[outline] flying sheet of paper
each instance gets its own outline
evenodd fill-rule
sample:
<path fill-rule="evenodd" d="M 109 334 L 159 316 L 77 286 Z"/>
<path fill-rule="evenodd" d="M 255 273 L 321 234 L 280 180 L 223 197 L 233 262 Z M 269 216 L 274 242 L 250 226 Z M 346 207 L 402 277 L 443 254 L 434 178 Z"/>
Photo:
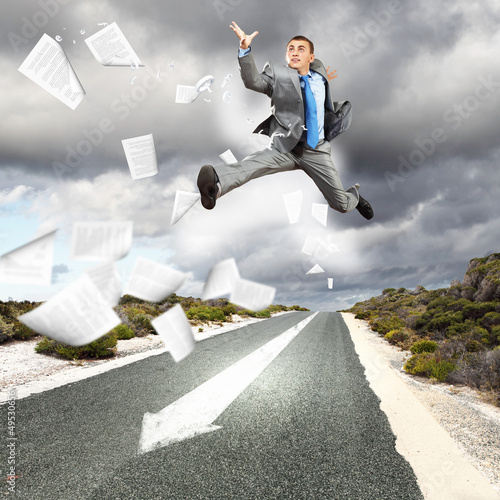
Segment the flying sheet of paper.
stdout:
<path fill-rule="evenodd" d="M 46 232 L 39 235 L 34 239 L 23 245 L 5 254 L 0 257 L 0 282 L 7 283 L 50 286 L 51 282 L 54 248 L 55 234 L 57 230 L 51 230 L 50 232 Z"/>
<path fill-rule="evenodd" d="M 316 274 L 323 273 L 325 272 L 317 263 L 314 267 L 309 270 L 306 274 L 310 275 L 311 274 Z"/>
<path fill-rule="evenodd" d="M 240 278 L 239 272 L 234 257 L 220 262 L 212 267 L 210 270 L 202 292 L 202 299 L 206 300 L 210 298 L 219 298 L 226 297 L 232 293 L 236 283 Z"/>
<path fill-rule="evenodd" d="M 22 73 L 42 88 L 58 99 L 73 110 L 75 109 L 85 96 L 85 92 L 61 46 L 53 39 L 45 33 L 18 69 Z"/>
<path fill-rule="evenodd" d="M 199 80 L 195 86 L 177 85 L 176 92 L 176 97 L 175 102 L 178 103 L 188 104 L 194 102 L 199 95 L 205 90 L 209 90 L 214 81 L 214 77 L 211 75 L 207 75 Z"/>
<path fill-rule="evenodd" d="M 333 278 L 327 278 L 328 282 L 328 287 L 329 289 L 333 289 Z"/>
<path fill-rule="evenodd" d="M 84 273 L 80 278 L 67 287 L 56 294 L 51 299 L 35 309 L 18 317 L 20 321 L 37 332 L 58 341 L 74 346 L 85 345 L 99 338 L 121 323 L 120 319 L 101 294 L 97 287 L 88 275 Z"/>
<path fill-rule="evenodd" d="M 122 287 L 121 278 L 116 265 L 114 262 L 105 262 L 107 263 L 97 265 L 83 271 L 88 275 L 100 291 L 103 298 L 111 307 L 118 305 L 121 295 Z"/>
<path fill-rule="evenodd" d="M 148 301 L 157 302 L 162 300 L 175 291 L 181 286 L 187 277 L 187 274 L 181 272 L 169 267 L 147 259 L 139 257 L 136 261 L 128 282 L 123 293 Z"/>
<path fill-rule="evenodd" d="M 314 219 L 315 219 L 321 224 L 326 227 L 327 225 L 328 204 L 323 204 L 313 203 L 312 206 L 312 215 Z"/>
<path fill-rule="evenodd" d="M 319 243 L 317 238 L 308 235 L 304 243 L 302 248 L 302 252 L 308 255 L 313 255 L 317 248 Z"/>
<path fill-rule="evenodd" d="M 340 252 L 340 249 L 334 244 L 325 239 L 313 237 L 308 235 L 304 243 L 302 248 L 302 252 L 320 259 L 330 257 L 334 253 Z"/>
<path fill-rule="evenodd" d="M 73 227 L 71 243 L 71 258 L 76 260 L 103 261 L 118 260 L 126 256 L 131 248 L 133 229 L 133 221 L 93 221 L 87 222 L 83 221 L 81 222 L 74 222 Z"/>
<path fill-rule="evenodd" d="M 133 67 L 144 66 L 116 23 L 117 22 L 113 22 L 85 40 L 92 53 L 99 63 L 106 66 L 131 66 Z"/>
<path fill-rule="evenodd" d="M 133 180 L 149 177 L 158 174 L 158 165 L 154 142 L 153 134 L 149 134 L 142 136 L 122 140 L 122 143 L 127 161 Z"/>
<path fill-rule="evenodd" d="M 237 163 L 237 160 L 229 148 L 228 150 L 218 156 L 226 164 L 230 164 Z"/>
<path fill-rule="evenodd" d="M 340 252 L 340 248 L 336 245 L 333 243 L 328 243 L 328 242 L 324 240 L 320 240 L 320 243 L 325 250 L 328 254 L 329 255 Z"/>
<path fill-rule="evenodd" d="M 186 104 L 192 103 L 199 95 L 194 86 L 177 85 L 175 103 L 179 103 Z"/>
<path fill-rule="evenodd" d="M 289 220 L 290 224 L 298 222 L 300 216 L 303 198 L 302 190 L 282 195 Z"/>
<path fill-rule="evenodd" d="M 176 224 L 195 204 L 201 197 L 199 193 L 194 193 L 177 190 L 176 192 L 171 220 L 171 225 Z"/>
<path fill-rule="evenodd" d="M 179 362 L 193 351 L 195 347 L 195 342 L 191 327 L 182 307 L 180 304 L 177 304 L 166 312 L 152 320 L 151 323 L 166 346 L 173 358 L 175 362 Z"/>
<path fill-rule="evenodd" d="M 268 307 L 272 302 L 276 292 L 275 288 L 240 278 L 236 282 L 229 299 L 232 303 L 253 311 L 259 311 Z"/>

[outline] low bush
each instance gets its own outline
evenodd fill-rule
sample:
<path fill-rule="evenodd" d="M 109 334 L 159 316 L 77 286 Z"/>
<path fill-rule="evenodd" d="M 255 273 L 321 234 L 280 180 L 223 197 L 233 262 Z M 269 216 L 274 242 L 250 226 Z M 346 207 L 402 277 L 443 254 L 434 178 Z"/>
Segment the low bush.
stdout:
<path fill-rule="evenodd" d="M 223 305 L 222 310 L 223 312 L 226 317 L 235 314 L 237 314 L 237 307 L 233 304 L 228 304 L 224 306 Z"/>
<path fill-rule="evenodd" d="M 448 376 L 455 368 L 456 364 L 448 360 L 444 360 L 437 356 L 431 353 L 423 352 L 424 353 L 415 354 L 405 363 L 404 368 L 408 373 L 415 375 L 419 375 L 431 377 L 441 382 L 445 381 Z"/>
<path fill-rule="evenodd" d="M 146 301 L 133 296 L 128 294 L 126 294 L 121 297 L 119 301 L 119 305 L 136 304 L 142 304 L 146 303 Z"/>
<path fill-rule="evenodd" d="M 384 337 L 387 340 L 392 344 L 396 345 L 404 341 L 408 338 L 409 335 L 404 330 L 400 329 L 396 329 L 388 332 Z"/>
<path fill-rule="evenodd" d="M 0 342 L 3 341 L 7 340 L 13 337 L 14 332 L 12 323 L 7 322 L 0 314 Z"/>
<path fill-rule="evenodd" d="M 246 316 L 255 317 L 255 312 L 251 311 L 247 309 L 241 309 L 239 310 L 238 311 L 238 315 L 241 316 Z"/>
<path fill-rule="evenodd" d="M 500 326 L 494 326 L 491 330 L 491 337 L 493 338 L 495 343 L 500 344 Z"/>
<path fill-rule="evenodd" d="M 38 333 L 33 330 L 23 323 L 16 319 L 13 322 L 13 338 L 19 340 L 27 340 L 39 335 Z"/>
<path fill-rule="evenodd" d="M 371 311 L 361 311 L 357 313 L 356 312 L 355 318 L 358 319 L 365 320 L 369 320 L 371 316 Z"/>
<path fill-rule="evenodd" d="M 136 336 L 134 330 L 122 323 L 122 324 L 117 325 L 110 333 L 116 335 L 117 339 L 120 340 L 124 340 L 132 338 Z"/>
<path fill-rule="evenodd" d="M 411 347 L 410 350 L 413 354 L 419 354 L 424 352 L 431 353 L 435 352 L 438 347 L 438 343 L 434 341 L 430 340 L 423 339 L 414 343 Z"/>
<path fill-rule="evenodd" d="M 489 313 L 485 314 L 481 321 L 482 326 L 486 328 L 491 329 L 496 326 L 500 326 L 500 313 L 496 312 L 487 312 Z"/>
<path fill-rule="evenodd" d="M 386 315 L 375 317 L 370 319 L 370 325 L 373 330 L 376 331 L 382 335 L 386 334 L 392 330 L 401 330 L 404 326 L 404 322 L 400 318 L 392 314 L 388 314 L 390 315 Z"/>
<path fill-rule="evenodd" d="M 123 310 L 129 327 L 133 330 L 137 336 L 143 336 L 147 335 L 151 333 L 156 333 L 152 324 L 151 323 L 151 319 L 153 319 L 161 313 L 158 311 L 149 309 L 132 307 L 128 307 Z M 151 314 L 152 311 L 155 314 Z"/>
<path fill-rule="evenodd" d="M 493 302 L 484 302 L 480 303 L 472 303 L 464 307 L 463 311 L 464 319 L 471 319 L 475 320 L 483 318 L 487 313 L 495 311 L 496 304 Z"/>
<path fill-rule="evenodd" d="M 269 310 L 267 309 L 266 309 L 259 311 L 255 312 L 255 317 L 260 318 L 270 318 L 271 315 Z"/>
<path fill-rule="evenodd" d="M 223 310 L 219 307 L 213 307 L 202 305 L 198 306 L 195 306 L 186 311 L 186 315 L 188 319 L 193 320 L 206 321 L 204 322 L 213 321 L 220 321 L 224 322 L 226 320 L 226 316 Z"/>
<path fill-rule="evenodd" d="M 39 353 L 56 354 L 64 358 L 71 360 L 89 358 L 102 358 L 114 356 L 114 349 L 117 343 L 117 339 L 116 335 L 110 332 L 96 340 L 86 345 L 76 347 L 45 337 L 35 346 L 35 351 Z"/>
<path fill-rule="evenodd" d="M 496 348 L 490 351 L 483 351 L 471 353 L 465 353 L 465 355 L 461 356 L 457 364 L 457 368 L 449 377 L 451 383 L 465 384 L 491 393 L 494 400 L 493 403 L 500 406 L 500 348 Z"/>
<path fill-rule="evenodd" d="M 33 330 L 18 320 L 17 317 L 30 311 L 39 305 L 39 303 L 25 301 L 17 303 L 17 302 L 10 301 L 6 303 L 0 301 L 0 342 L 11 340 L 26 340 L 38 336 L 38 333 Z"/>

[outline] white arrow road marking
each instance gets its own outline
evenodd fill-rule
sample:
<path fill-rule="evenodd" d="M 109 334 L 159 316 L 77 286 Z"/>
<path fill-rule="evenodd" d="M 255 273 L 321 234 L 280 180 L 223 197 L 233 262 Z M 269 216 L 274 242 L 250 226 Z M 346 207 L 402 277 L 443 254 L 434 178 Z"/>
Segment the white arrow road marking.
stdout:
<path fill-rule="evenodd" d="M 145 413 L 143 418 L 141 435 L 139 445 L 139 453 L 145 453 L 157 448 L 163 447 L 201 434 L 210 432 L 222 428 L 212 424 L 239 395 L 276 357 L 300 332 L 319 312 L 316 312 L 253 352 L 157 413 Z"/>

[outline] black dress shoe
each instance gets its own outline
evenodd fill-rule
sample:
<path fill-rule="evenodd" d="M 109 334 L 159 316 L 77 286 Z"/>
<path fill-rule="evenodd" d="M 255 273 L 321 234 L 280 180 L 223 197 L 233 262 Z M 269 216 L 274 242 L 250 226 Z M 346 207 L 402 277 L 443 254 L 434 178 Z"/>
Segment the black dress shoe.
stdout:
<path fill-rule="evenodd" d="M 374 214 L 373 210 L 369 202 L 362 197 L 360 195 L 358 204 L 356 208 L 363 217 L 369 220 L 373 218 Z"/>
<path fill-rule="evenodd" d="M 217 187 L 218 177 L 213 167 L 209 165 L 204 165 L 200 170 L 197 181 L 197 185 L 201 195 L 201 201 L 204 208 L 209 210 L 215 207 L 218 191 L 218 185 Z"/>

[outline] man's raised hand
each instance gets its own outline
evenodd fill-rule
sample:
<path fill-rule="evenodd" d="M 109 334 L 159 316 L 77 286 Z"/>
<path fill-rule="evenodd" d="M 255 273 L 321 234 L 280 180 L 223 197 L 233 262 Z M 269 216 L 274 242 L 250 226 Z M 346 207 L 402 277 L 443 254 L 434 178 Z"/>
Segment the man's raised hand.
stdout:
<path fill-rule="evenodd" d="M 238 37 L 240 41 L 240 48 L 243 49 L 247 49 L 250 45 L 253 39 L 258 33 L 258 31 L 254 31 L 251 35 L 246 35 L 242 29 L 233 21 L 230 27 L 236 34 Z"/>

